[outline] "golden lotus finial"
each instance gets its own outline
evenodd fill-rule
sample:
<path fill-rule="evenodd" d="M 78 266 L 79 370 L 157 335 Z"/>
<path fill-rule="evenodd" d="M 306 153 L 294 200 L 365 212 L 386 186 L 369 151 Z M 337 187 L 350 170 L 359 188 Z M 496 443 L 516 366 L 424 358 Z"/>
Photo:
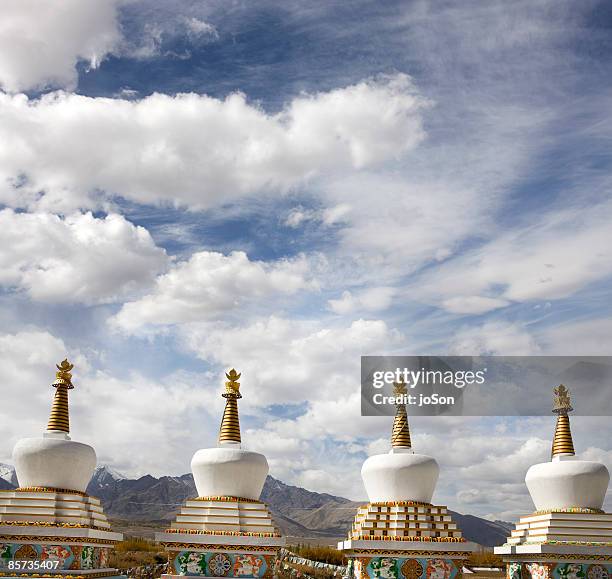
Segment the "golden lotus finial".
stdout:
<path fill-rule="evenodd" d="M 227 397 L 228 395 L 238 397 L 236 398 L 241 398 L 240 391 L 240 384 L 238 381 L 242 375 L 233 368 L 225 374 L 228 380 L 225 384 L 226 393 L 222 396 Z"/>
<path fill-rule="evenodd" d="M 554 399 L 553 412 L 559 414 L 566 414 L 574 409 L 571 405 L 571 400 L 569 391 L 562 383 L 558 387 L 554 388 Z"/>
<path fill-rule="evenodd" d="M 71 371 L 75 366 L 69 362 L 66 357 L 60 364 L 56 364 L 57 371 L 56 374 L 56 379 L 53 384 L 56 388 L 61 385 L 63 385 L 71 389 L 74 387 L 72 383 L 72 376 Z"/>

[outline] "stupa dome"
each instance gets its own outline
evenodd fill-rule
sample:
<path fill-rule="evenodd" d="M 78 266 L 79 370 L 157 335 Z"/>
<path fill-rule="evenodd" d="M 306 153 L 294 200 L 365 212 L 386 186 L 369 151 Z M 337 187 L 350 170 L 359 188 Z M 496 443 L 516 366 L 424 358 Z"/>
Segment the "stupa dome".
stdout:
<path fill-rule="evenodd" d="M 553 444 L 551 461 L 534 465 L 528 470 L 525 481 L 537 511 L 556 510 L 564 510 L 573 508 L 598 510 L 602 508 L 610 477 L 607 467 L 599 462 L 576 460 L 568 414 L 572 410 L 569 392 L 562 384 L 555 391 L 555 405 L 553 411 L 558 414 L 557 422 Z"/>
<path fill-rule="evenodd" d="M 20 488 L 39 487 L 72 490 L 84 492 L 93 474 L 96 464 L 96 453 L 90 445 L 70 440 L 69 429 L 68 391 L 73 388 L 70 372 L 74 366 L 65 359 L 57 368 L 56 379 L 53 385 L 56 389 L 47 430 L 41 437 L 27 438 L 18 441 L 13 450 L 13 459 Z"/>
<path fill-rule="evenodd" d="M 431 503 L 432 498 L 439 475 L 439 467 L 434 458 L 425 455 L 393 450 L 388 454 L 381 454 L 370 457 L 364 462 L 361 472 L 363 480 L 370 502 L 374 503 L 379 502 L 411 501 Z"/>
<path fill-rule="evenodd" d="M 220 429 L 218 447 L 198 450 L 192 458 L 191 467 L 199 497 L 233 497 L 259 500 L 269 469 L 266 457 L 262 454 L 242 449 L 237 401 L 241 397 L 239 380 L 240 375 L 233 369 L 225 375 L 228 379 L 223 396 L 227 400 Z"/>
<path fill-rule="evenodd" d="M 373 455 L 364 462 L 361 472 L 367 494 L 371 503 L 410 501 L 430 503 L 436 486 L 439 474 L 439 466 L 435 459 L 426 455 L 416 454 L 412 451 L 409 427 L 407 417 L 405 404 L 398 404 L 392 432 L 392 450 L 387 454 Z M 394 392 L 397 398 L 406 394 L 406 384 L 396 383 Z"/>

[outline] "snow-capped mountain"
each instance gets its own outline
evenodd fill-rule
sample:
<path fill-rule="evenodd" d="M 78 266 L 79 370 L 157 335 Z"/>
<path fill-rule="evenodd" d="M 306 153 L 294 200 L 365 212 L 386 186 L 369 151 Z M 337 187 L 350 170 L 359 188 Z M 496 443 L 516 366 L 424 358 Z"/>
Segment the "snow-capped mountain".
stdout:
<path fill-rule="evenodd" d="M 18 484 L 14 466 L 4 463 L 0 463 L 0 489 L 8 489 L 15 488 Z"/>
<path fill-rule="evenodd" d="M 93 485 L 97 488 L 102 488 L 115 483 L 118 481 L 125 480 L 127 477 L 116 470 L 106 465 L 98 465 L 95 470 L 91 480 L 90 485 Z"/>
<path fill-rule="evenodd" d="M 184 500 L 198 496 L 192 475 L 154 477 L 150 475 L 132 479 L 105 465 L 97 466 L 87 489 L 88 493 L 101 499 L 106 513 L 113 518 L 125 521 L 141 521 L 168 522 L 173 519 Z M 324 493 L 318 493 L 287 484 L 268 475 L 260 498 L 269 505 L 276 521 L 286 534 L 299 537 L 311 537 L 338 538 L 344 536 L 350 527 L 356 510 L 360 503 Z M 452 513 L 467 538 L 483 545 L 492 546 L 504 541 L 512 525 L 501 521 L 492 522 L 475 516 Z M 12 489 L 18 485 L 13 466 L 0 463 L 0 489 Z"/>

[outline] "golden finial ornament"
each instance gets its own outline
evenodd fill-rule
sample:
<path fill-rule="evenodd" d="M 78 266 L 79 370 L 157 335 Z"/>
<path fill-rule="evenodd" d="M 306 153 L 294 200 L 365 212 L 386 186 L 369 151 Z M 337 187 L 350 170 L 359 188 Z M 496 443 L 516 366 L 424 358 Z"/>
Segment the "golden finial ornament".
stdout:
<path fill-rule="evenodd" d="M 238 381 L 242 375 L 233 368 L 225 374 L 228 380 L 225 384 L 225 392 L 221 395 L 226 399 L 226 403 L 220 428 L 219 435 L 219 443 L 241 443 L 241 438 L 237 400 L 243 397 L 240 392 L 240 384 Z"/>
<path fill-rule="evenodd" d="M 74 387 L 71 382 L 72 378 L 71 370 L 74 368 L 74 365 L 70 363 L 66 358 L 60 364 L 56 364 L 57 371 L 56 374 L 56 379 L 52 385 L 57 388 L 60 385 L 65 385 L 69 389 L 73 389 Z"/>
<path fill-rule="evenodd" d="M 396 402 L 397 408 L 392 430 L 391 441 L 393 448 L 411 448 L 411 440 L 408 422 L 405 402 Z M 396 398 L 401 398 L 407 394 L 407 388 L 405 383 L 401 382 L 394 383 L 393 393 Z"/>
<path fill-rule="evenodd" d="M 47 427 L 47 431 L 69 433 L 69 418 L 68 395 L 68 390 L 74 388 L 71 372 L 74 366 L 65 358 L 61 363 L 56 365 L 57 371 L 55 380 L 51 385 L 56 388 L 53 400 L 52 407 Z"/>
<path fill-rule="evenodd" d="M 554 388 L 554 398 L 553 413 L 566 413 L 572 411 L 571 400 L 569 391 L 562 383 L 558 387 Z"/>
<path fill-rule="evenodd" d="M 568 413 L 572 411 L 570 392 L 562 383 L 558 387 L 554 388 L 554 402 L 552 412 L 558 415 L 552 447 L 551 457 L 561 455 L 573 455 L 575 454 Z"/>
<path fill-rule="evenodd" d="M 239 391 L 240 385 L 238 381 L 242 375 L 232 368 L 229 372 L 225 374 L 228 380 L 225 384 L 226 391 L 223 395 L 223 397 L 227 398 L 235 395 L 238 399 L 242 397 Z"/>

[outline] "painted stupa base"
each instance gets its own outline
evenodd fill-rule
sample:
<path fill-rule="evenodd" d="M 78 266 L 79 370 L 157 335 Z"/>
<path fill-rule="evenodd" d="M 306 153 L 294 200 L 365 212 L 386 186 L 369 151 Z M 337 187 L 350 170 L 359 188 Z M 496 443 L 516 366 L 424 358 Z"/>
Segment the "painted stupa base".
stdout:
<path fill-rule="evenodd" d="M 162 576 L 168 579 L 175 577 L 273 577 L 275 564 L 279 551 L 285 543 L 274 523 L 266 505 L 260 501 L 230 497 L 210 497 L 187 500 L 170 529 L 156 535 L 156 540 L 162 543 L 168 553 L 169 573 Z"/>
<path fill-rule="evenodd" d="M 464 562 L 475 549 L 475 545 L 465 540 L 446 507 L 410 501 L 399 501 L 387 503 L 369 503 L 358 510 L 348 539 L 339 543 L 338 547 L 349 559 L 349 576 L 359 579 L 379 578 L 392 579 L 428 579 L 435 577 L 450 579 L 461 577 Z"/>
<path fill-rule="evenodd" d="M 77 491 L 43 488 L 22 488 L 12 491 L 0 491 L 0 578 L 9 577 L 122 577 L 117 570 L 108 566 L 110 552 L 116 543 L 122 540 L 122 534 L 112 532 L 99 500 Z"/>
<path fill-rule="evenodd" d="M 339 547 L 349 559 L 347 576 L 356 579 L 430 579 L 434 578 L 453 579 L 462 577 L 462 571 L 464 563 L 475 548 L 468 543 L 403 541 L 389 540 L 385 541 L 361 540 L 349 540 L 339 543 Z"/>
<path fill-rule="evenodd" d="M 514 579 L 523 579 L 531 577 L 542 579 L 606 579 L 612 575 L 612 515 L 590 509 L 575 508 L 558 511 L 535 513 L 521 518 L 505 544 L 494 549 L 495 553 L 502 556 L 507 566 L 507 577 Z"/>

